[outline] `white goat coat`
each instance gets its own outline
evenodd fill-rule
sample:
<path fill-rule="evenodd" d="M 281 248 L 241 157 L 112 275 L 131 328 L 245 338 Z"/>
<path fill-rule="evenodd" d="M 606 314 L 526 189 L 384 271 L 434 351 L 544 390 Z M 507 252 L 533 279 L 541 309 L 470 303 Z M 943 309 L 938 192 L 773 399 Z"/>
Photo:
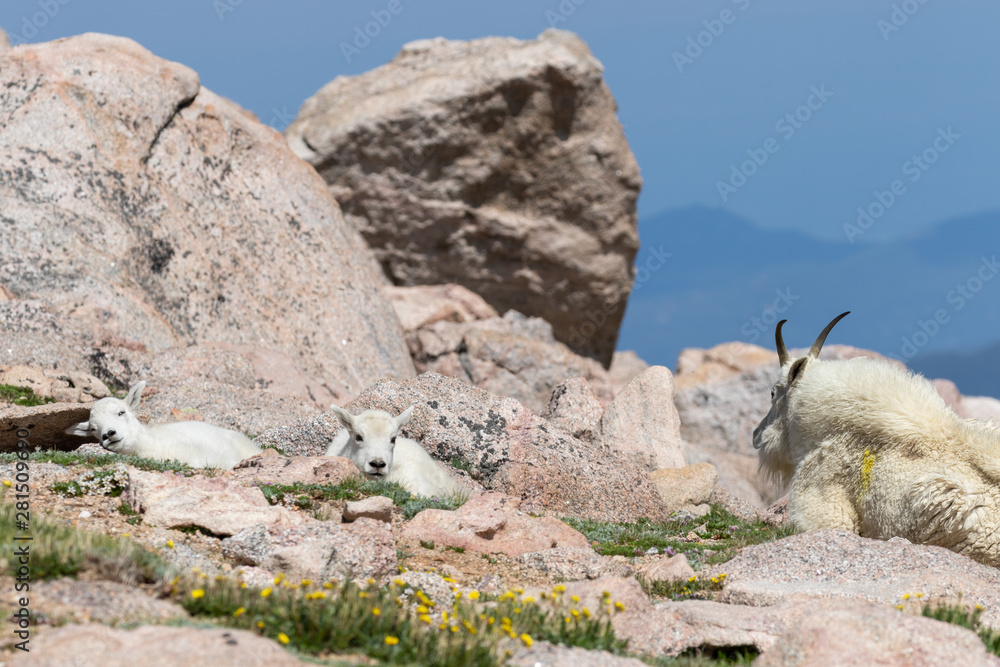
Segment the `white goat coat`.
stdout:
<path fill-rule="evenodd" d="M 960 419 L 944 402 L 927 380 L 880 360 L 859 358 L 843 361 L 811 360 L 786 395 L 787 405 L 765 432 L 765 444 L 760 452 L 762 469 L 779 477 L 793 469 L 789 519 L 801 530 L 844 529 L 872 538 L 902 537 L 916 543 L 939 545 L 993 566 L 1000 565 L 1000 431 L 990 423 Z"/>
<path fill-rule="evenodd" d="M 397 483 L 413 494 L 428 497 L 450 497 L 465 492 L 464 488 L 446 472 L 438 462 L 430 456 L 417 441 L 397 435 L 391 464 L 388 474 L 383 476 L 365 475 L 370 479 Z M 355 446 L 349 432 L 345 427 L 335 434 L 327 451 L 326 456 L 340 456 L 354 460 L 352 450 Z"/>
<path fill-rule="evenodd" d="M 175 459 L 194 468 L 209 468 L 232 469 L 243 460 L 261 453 L 261 449 L 242 433 L 202 422 L 188 421 L 149 426 L 145 426 L 135 441 L 117 449 L 117 453 L 164 460 Z"/>

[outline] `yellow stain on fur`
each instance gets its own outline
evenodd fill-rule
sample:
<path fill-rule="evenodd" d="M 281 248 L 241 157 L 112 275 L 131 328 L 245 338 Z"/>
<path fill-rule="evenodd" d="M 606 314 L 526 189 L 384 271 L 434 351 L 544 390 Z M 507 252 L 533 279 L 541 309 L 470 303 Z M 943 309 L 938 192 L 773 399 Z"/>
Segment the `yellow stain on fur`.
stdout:
<path fill-rule="evenodd" d="M 868 447 L 863 454 L 860 477 L 860 484 L 861 490 L 860 494 L 862 499 L 866 496 L 870 488 L 872 476 L 872 472 L 877 459 L 876 455 Z"/>

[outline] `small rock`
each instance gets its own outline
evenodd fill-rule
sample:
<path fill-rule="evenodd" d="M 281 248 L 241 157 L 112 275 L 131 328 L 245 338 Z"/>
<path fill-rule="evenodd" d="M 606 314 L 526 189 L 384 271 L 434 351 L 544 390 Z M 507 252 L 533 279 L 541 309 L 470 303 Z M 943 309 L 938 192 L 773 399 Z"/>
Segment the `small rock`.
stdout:
<path fill-rule="evenodd" d="M 518 564 L 544 573 L 559 580 L 569 580 L 594 579 L 604 576 L 625 576 L 631 573 L 631 568 L 596 554 L 590 548 L 568 547 L 559 547 L 520 555 L 515 560 Z"/>
<path fill-rule="evenodd" d="M 78 517 L 82 519 L 90 518 L 92 515 L 90 511 L 86 510 L 82 510 L 79 514 Z"/>
<path fill-rule="evenodd" d="M 267 449 L 263 453 L 242 461 L 234 469 L 223 474 L 236 480 L 250 480 L 260 483 L 289 485 L 297 483 L 306 484 L 337 484 L 347 479 L 360 477 L 360 473 L 354 463 L 347 458 L 322 456 L 310 457 L 290 457 L 282 456 L 272 449 Z"/>
<path fill-rule="evenodd" d="M 710 463 L 697 463 L 682 467 L 674 468 L 664 468 L 653 471 L 650 475 L 666 507 L 672 512 L 682 509 L 693 510 L 693 506 L 707 504 L 718 481 L 718 474 L 715 466 Z"/>
<path fill-rule="evenodd" d="M 31 652 L 14 654 L 8 663 L 11 667 L 63 667 L 71 664 L 75 667 L 131 667 L 135 665 L 187 665 L 194 667 L 233 665 L 267 665 L 271 667 L 288 667 L 305 665 L 274 641 L 258 636 L 254 631 L 149 625 L 129 630 L 92 624 L 47 628 L 32 636 Z"/>
<path fill-rule="evenodd" d="M 291 524 L 302 522 L 302 517 L 283 507 L 270 505 L 259 488 L 241 487 L 224 477 L 206 478 L 198 476 L 187 477 L 161 472 L 147 472 L 129 467 L 129 485 L 122 499 L 134 510 L 142 513 L 145 524 L 170 528 L 196 526 L 216 535 L 232 535 L 251 527 L 278 523 Z"/>
<path fill-rule="evenodd" d="M 343 512 L 343 522 L 352 522 L 360 518 L 368 518 L 389 523 L 391 523 L 394 504 L 391 499 L 383 496 L 373 496 L 357 501 L 348 501 Z"/>
<path fill-rule="evenodd" d="M 548 516 L 532 517 L 519 511 L 520 500 L 495 492 L 488 492 L 472 498 L 456 511 L 431 509 L 423 510 L 404 526 L 401 538 L 413 541 L 433 541 L 436 545 L 458 547 L 479 553 L 502 553 L 512 558 L 528 553 L 558 547 L 572 547 L 589 548 L 586 537 L 560 520 Z"/>
<path fill-rule="evenodd" d="M 222 541 L 223 554 L 240 564 L 262 568 L 276 574 L 281 573 L 293 578 L 323 581 L 347 578 L 362 579 L 370 577 L 379 578 L 394 572 L 397 568 L 396 551 L 391 526 L 386 523 L 367 518 L 360 518 L 353 522 L 345 524 L 310 520 L 294 526 L 284 525 L 258 526 L 248 528 Z"/>
<path fill-rule="evenodd" d="M 662 557 L 646 562 L 639 566 L 638 573 L 650 581 L 685 581 L 696 575 L 688 562 L 685 554 L 681 553 L 670 557 Z"/>

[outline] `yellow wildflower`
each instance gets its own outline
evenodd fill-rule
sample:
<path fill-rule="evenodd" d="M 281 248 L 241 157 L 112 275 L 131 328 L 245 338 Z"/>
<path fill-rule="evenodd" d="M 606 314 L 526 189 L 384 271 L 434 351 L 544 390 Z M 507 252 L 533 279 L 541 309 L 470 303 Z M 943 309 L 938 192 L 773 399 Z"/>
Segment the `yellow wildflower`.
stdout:
<path fill-rule="evenodd" d="M 172 540 L 168 540 L 166 544 L 168 548 L 173 549 L 174 547 L 174 543 Z"/>
<path fill-rule="evenodd" d="M 278 638 L 279 641 L 283 644 L 287 644 L 290 642 L 290 638 L 284 633 L 279 633 Z"/>
<path fill-rule="evenodd" d="M 196 590 L 192 590 L 191 594 L 192 598 L 196 599 L 200 599 L 201 598 L 205 595 L 205 591 L 202 589 L 194 589 Z"/>
<path fill-rule="evenodd" d="M 565 592 L 566 588 L 564 585 L 560 584 L 557 585 L 553 587 L 553 592 L 556 593 L 561 593 Z"/>
<path fill-rule="evenodd" d="M 10 487 L 12 486 L 12 482 L 9 480 L 3 480 L 3 485 L 6 487 Z"/>
<path fill-rule="evenodd" d="M 372 614 L 376 616 L 380 615 L 381 611 L 380 608 L 376 607 L 375 606 L 372 610 Z"/>
<path fill-rule="evenodd" d="M 533 643 L 533 639 L 527 634 L 521 634 L 520 637 L 521 641 L 525 644 L 525 646 L 530 648 Z"/>
<path fill-rule="evenodd" d="M 614 603 L 614 607 L 619 611 L 623 611 L 625 610 L 625 606 L 622 602 L 618 601 Z"/>
<path fill-rule="evenodd" d="M 432 624 L 432 621 L 431 617 L 427 614 L 423 614 L 419 616 L 418 615 L 419 621 L 420 620 L 428 624 Z"/>
<path fill-rule="evenodd" d="M 386 636 L 384 640 L 386 644 L 391 646 L 396 645 L 399 643 L 399 639 L 397 637 L 391 636 Z"/>
<path fill-rule="evenodd" d="M 272 589 L 269 587 L 264 589 L 260 592 L 261 597 L 267 597 L 272 593 Z"/>
<path fill-rule="evenodd" d="M 468 598 L 471 600 L 475 600 L 479 599 L 480 595 L 479 591 L 473 590 L 468 593 Z"/>
<path fill-rule="evenodd" d="M 238 617 L 242 615 L 246 612 L 246 608 L 244 607 L 240 607 L 234 612 L 233 617 Z"/>

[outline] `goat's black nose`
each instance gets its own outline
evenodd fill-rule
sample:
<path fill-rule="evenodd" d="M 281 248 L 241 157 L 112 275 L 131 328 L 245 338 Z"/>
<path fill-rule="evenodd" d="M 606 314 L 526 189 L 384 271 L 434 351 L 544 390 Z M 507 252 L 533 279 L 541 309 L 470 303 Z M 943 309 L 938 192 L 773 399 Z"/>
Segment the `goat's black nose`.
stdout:
<path fill-rule="evenodd" d="M 369 465 L 376 470 L 380 470 L 386 467 L 385 461 L 381 459 L 376 459 L 369 461 Z"/>
<path fill-rule="evenodd" d="M 104 434 L 102 440 L 106 440 L 115 435 L 117 431 L 113 430 L 109 430 Z"/>

